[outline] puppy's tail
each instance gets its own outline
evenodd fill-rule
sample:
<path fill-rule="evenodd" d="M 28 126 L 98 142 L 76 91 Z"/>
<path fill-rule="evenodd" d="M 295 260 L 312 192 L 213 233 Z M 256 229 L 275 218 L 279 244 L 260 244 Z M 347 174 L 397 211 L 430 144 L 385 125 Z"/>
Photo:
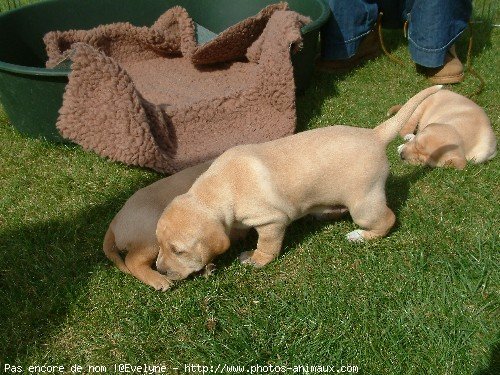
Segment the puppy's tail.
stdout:
<path fill-rule="evenodd" d="M 377 135 L 384 145 L 386 145 L 395 138 L 404 125 L 423 100 L 440 90 L 444 86 L 440 85 L 435 85 L 421 91 L 408 100 L 399 110 L 394 116 L 376 127 L 374 130 Z"/>
<path fill-rule="evenodd" d="M 130 271 L 122 258 L 119 253 L 119 250 L 116 245 L 115 240 L 114 232 L 112 230 L 110 226 L 105 235 L 103 243 L 103 250 L 107 258 L 113 262 L 122 272 L 130 274 Z"/>

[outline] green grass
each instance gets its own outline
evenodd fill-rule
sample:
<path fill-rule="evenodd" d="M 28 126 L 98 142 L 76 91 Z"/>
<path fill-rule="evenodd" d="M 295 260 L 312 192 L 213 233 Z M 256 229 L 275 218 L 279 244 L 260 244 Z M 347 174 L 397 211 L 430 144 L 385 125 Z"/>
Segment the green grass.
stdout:
<path fill-rule="evenodd" d="M 38 1 L 36 0 L 0 0 L 0 11 L 6 11 L 10 10 L 26 5 L 36 2 Z"/>
<path fill-rule="evenodd" d="M 350 219 L 324 224 L 307 217 L 289 226 L 282 256 L 262 270 L 253 270 L 238 264 L 237 254 L 255 245 L 255 235 L 233 247 L 217 261 L 218 271 L 210 278 L 196 277 L 180 282 L 168 293 L 157 293 L 111 266 L 101 251 L 101 243 L 109 221 L 133 192 L 163 176 L 152 172 L 107 161 L 81 149 L 30 139 L 18 133 L 0 110 L 0 366 L 3 371 L 5 363 L 25 367 L 45 364 L 82 365 L 86 374 L 88 365 L 105 365 L 111 373 L 114 363 L 165 364 L 172 374 L 174 366 L 184 370 L 184 364 L 273 365 L 355 365 L 364 374 L 496 374 L 500 366 L 500 348 L 499 157 L 483 165 L 470 165 L 463 171 L 408 166 L 398 160 L 395 140 L 387 150 L 392 167 L 387 186 L 388 200 L 397 217 L 397 224 L 388 237 L 364 244 L 348 244 L 343 236 L 356 227 Z M 388 107 L 403 101 L 427 85 L 411 65 L 404 39 L 397 32 L 386 32 L 388 47 L 407 64 L 402 68 L 382 57 L 344 76 L 316 73 L 305 96 L 297 98 L 298 128 L 304 130 L 334 124 L 353 124 L 370 128 L 383 120 Z M 491 15 L 475 26 L 474 66 L 487 83 L 477 102 L 486 109 L 499 136 L 500 29 L 489 26 L 494 19 Z M 473 92 L 479 83 L 471 76 L 453 89 L 464 94 Z M 465 56 L 466 38 L 459 42 L 459 54 Z"/>

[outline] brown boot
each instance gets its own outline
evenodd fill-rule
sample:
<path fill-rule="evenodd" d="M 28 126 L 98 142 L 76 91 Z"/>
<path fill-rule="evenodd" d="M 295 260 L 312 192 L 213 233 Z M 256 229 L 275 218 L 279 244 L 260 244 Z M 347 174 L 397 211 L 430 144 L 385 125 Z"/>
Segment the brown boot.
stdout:
<path fill-rule="evenodd" d="M 432 83 L 437 84 L 452 84 L 462 82 L 464 78 L 464 68 L 462 64 L 457 56 L 454 44 L 449 50 L 446 55 L 445 62 L 443 66 L 435 68 L 427 68 L 417 64 L 417 71 L 425 75 Z"/>
<path fill-rule="evenodd" d="M 382 52 L 377 34 L 376 29 L 372 29 L 362 40 L 357 50 L 355 55 L 347 59 L 337 60 L 324 60 L 318 59 L 316 62 L 316 66 L 319 70 L 331 72 L 340 72 L 347 71 L 362 64 L 367 61 L 380 55 Z"/>

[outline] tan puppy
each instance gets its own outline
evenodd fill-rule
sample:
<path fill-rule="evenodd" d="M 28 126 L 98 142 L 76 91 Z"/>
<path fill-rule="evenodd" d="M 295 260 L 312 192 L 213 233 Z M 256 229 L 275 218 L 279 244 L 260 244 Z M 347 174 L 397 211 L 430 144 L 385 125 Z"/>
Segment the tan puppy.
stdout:
<path fill-rule="evenodd" d="M 151 268 L 157 257 L 159 249 L 155 234 L 158 219 L 166 206 L 177 196 L 187 192 L 194 182 L 209 166 L 212 162 L 206 162 L 184 170 L 154 183 L 138 191 L 132 195 L 113 219 L 105 236 L 103 246 L 104 253 L 121 271 L 131 274 L 146 284 L 163 291 L 169 288 L 172 283 L 168 278 Z M 127 253 L 124 261 L 120 255 L 122 251 Z"/>
<path fill-rule="evenodd" d="M 412 164 L 424 164 L 434 167 L 451 166 L 461 170 L 465 167 L 467 160 L 476 163 L 481 163 L 491 159 L 496 155 L 496 139 L 488 117 L 482 108 L 464 96 L 447 90 L 442 90 L 423 101 L 404 126 L 400 133 L 408 142 L 399 146 L 398 151 L 402 159 Z M 399 106 L 394 106 L 389 111 L 389 115 L 396 112 Z M 417 128 L 417 135 L 412 135 Z"/>
<path fill-rule="evenodd" d="M 393 117 L 374 129 L 367 129 L 345 126 L 334 126 L 302 132 L 288 137 L 260 144 L 237 146 L 227 151 L 214 161 L 210 168 L 196 181 L 188 192 L 174 199 L 161 216 L 156 231 L 160 249 L 157 261 L 157 269 L 172 279 L 181 279 L 202 268 L 216 256 L 226 251 L 230 244 L 228 234 L 231 229 L 254 227 L 258 234 L 257 250 L 241 253 L 240 260 L 260 268 L 272 261 L 280 252 L 286 228 L 292 221 L 311 213 L 342 213 L 342 207 L 347 207 L 354 221 L 366 230 L 356 230 L 346 235 L 349 241 L 358 241 L 384 236 L 394 224 L 396 215 L 386 206 L 385 183 L 390 169 L 385 150 L 389 142 L 396 137 L 402 126 L 422 100 L 439 90 L 442 86 L 434 86 L 416 95 Z"/>

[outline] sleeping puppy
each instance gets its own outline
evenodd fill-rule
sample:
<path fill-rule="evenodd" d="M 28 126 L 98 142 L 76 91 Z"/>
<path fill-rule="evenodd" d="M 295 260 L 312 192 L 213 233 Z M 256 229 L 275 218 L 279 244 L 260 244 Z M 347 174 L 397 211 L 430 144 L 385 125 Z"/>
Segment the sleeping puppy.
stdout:
<path fill-rule="evenodd" d="M 206 162 L 201 164 L 188 168 L 139 190 L 130 197 L 123 207 L 113 219 L 105 236 L 103 246 L 104 253 L 121 271 L 131 274 L 146 284 L 158 290 L 166 291 L 173 283 L 165 276 L 152 269 L 158 254 L 158 245 L 155 234 L 157 222 L 165 207 L 177 196 L 187 192 L 194 182 L 203 172 L 207 170 L 211 162 Z M 123 261 L 120 252 L 127 252 Z"/>
<path fill-rule="evenodd" d="M 386 206 L 385 183 L 390 169 L 385 150 L 389 142 L 396 137 L 402 126 L 422 100 L 439 90 L 442 86 L 434 86 L 421 92 L 408 101 L 396 115 L 374 129 L 368 129 L 345 126 L 334 126 L 307 131 L 265 143 L 237 146 L 227 151 L 215 160 L 209 169 L 196 181 L 188 192 L 174 199 L 160 217 L 156 232 L 160 250 L 156 263 L 158 271 L 173 279 L 183 279 L 193 272 L 200 270 L 216 256 L 226 251 L 230 244 L 228 233 L 233 228 L 255 228 L 258 234 L 257 250 L 242 253 L 240 257 L 241 262 L 261 267 L 272 261 L 280 252 L 286 228 L 292 221 L 311 213 L 341 213 L 344 208 L 348 209 L 355 223 L 366 229 L 352 231 L 346 237 L 351 241 L 360 241 L 384 236 L 394 224 L 396 215 Z"/>
<path fill-rule="evenodd" d="M 398 146 L 398 151 L 402 159 L 412 164 L 425 164 L 433 167 L 450 166 L 460 169 L 464 168 L 467 162 L 480 163 L 490 160 L 496 155 L 496 138 L 488 118 L 483 109 L 466 97 L 447 90 L 442 90 L 423 101 L 406 123 L 400 133 L 408 143 Z M 399 106 L 395 106 L 389 110 L 388 115 L 396 112 Z M 416 135 L 412 134 L 418 129 Z"/>

